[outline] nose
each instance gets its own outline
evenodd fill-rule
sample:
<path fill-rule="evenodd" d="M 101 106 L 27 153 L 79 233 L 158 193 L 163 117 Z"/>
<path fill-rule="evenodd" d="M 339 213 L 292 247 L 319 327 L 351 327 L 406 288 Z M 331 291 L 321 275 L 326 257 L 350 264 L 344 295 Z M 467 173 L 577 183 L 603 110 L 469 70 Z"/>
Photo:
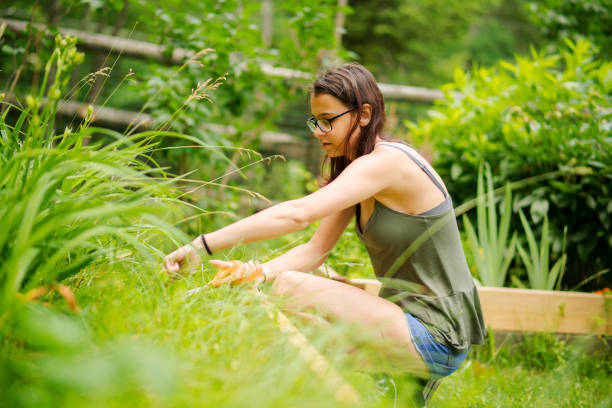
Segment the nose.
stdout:
<path fill-rule="evenodd" d="M 313 134 L 317 139 L 320 139 L 324 134 L 324 132 L 317 126 L 316 126 L 314 131 Z"/>

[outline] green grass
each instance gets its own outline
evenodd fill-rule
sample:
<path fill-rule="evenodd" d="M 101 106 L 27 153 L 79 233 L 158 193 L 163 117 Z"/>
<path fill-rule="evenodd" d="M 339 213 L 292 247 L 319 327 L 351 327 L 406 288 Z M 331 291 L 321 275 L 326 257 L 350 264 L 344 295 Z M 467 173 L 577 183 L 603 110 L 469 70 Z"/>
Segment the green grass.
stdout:
<path fill-rule="evenodd" d="M 514 367 L 500 367 L 496 365 L 483 365 L 474 360 L 469 360 L 460 370 L 442 382 L 430 406 L 432 408 L 454 407 L 452 408 L 503 407 L 610 407 L 612 403 L 612 382 L 609 375 L 602 372 L 596 377 L 581 375 L 576 369 L 568 367 L 545 371 L 529 369 L 519 365 Z"/>
<path fill-rule="evenodd" d="M 245 288 L 206 289 L 186 299 L 186 292 L 207 282 L 215 271 L 203 269 L 188 277 L 171 282 L 152 265 L 139 265 L 127 259 L 123 264 L 101 265 L 84 270 L 70 280 L 81 308 L 78 317 L 69 312 L 60 296 L 52 294 L 47 298 L 55 305 L 52 309 L 43 306 L 45 325 L 34 323 L 30 329 L 26 328 L 28 319 L 21 316 L 18 328 L 29 338 L 48 339 L 29 342 L 25 350 L 5 339 L 3 348 L 13 347 L 11 360 L 20 361 L 28 367 L 20 382 L 9 389 L 21 397 L 11 395 L 17 406 L 82 407 L 156 407 L 180 407 L 184 406 L 219 407 L 346 406 L 336 400 L 333 391 L 311 369 L 288 338 L 265 312 L 261 299 Z M 522 341 L 502 345 L 492 359 L 487 345 L 474 348 L 470 358 L 457 373 L 445 379 L 431 402 L 431 407 L 610 407 L 612 360 L 605 349 L 591 356 L 586 355 L 582 346 L 544 335 L 528 337 Z M 364 372 L 348 351 L 356 334 L 348 327 L 319 328 L 293 321 L 310 341 L 360 394 L 364 406 L 392 407 L 394 401 L 388 396 L 379 400 L 372 375 Z M 409 377 L 396 376 L 402 406 L 407 406 L 413 386 Z M 50 310 L 64 310 L 58 317 L 68 321 L 49 325 Z M 58 327 L 45 333 L 43 326 Z"/>
<path fill-rule="evenodd" d="M 172 281 L 159 269 L 164 252 L 190 238 L 166 223 L 174 223 L 183 206 L 177 204 L 177 194 L 163 168 L 148 165 L 158 137 L 183 137 L 204 148 L 197 139 L 168 132 L 147 132 L 127 138 L 108 130 L 88 128 L 88 119 L 76 130 L 56 134 L 53 125 L 58 91 L 67 78 L 69 64 L 73 64 L 75 39 L 66 42 L 58 37 L 58 47 L 45 69 L 46 81 L 54 60 L 58 67 L 45 108 L 39 106 L 44 87 L 19 112 L 17 122 L 8 124 L 6 112 L 0 119 L 0 214 L 4 222 L 0 234 L 0 252 L 5 261 L 0 268 L 0 403 L 14 408 L 45 407 L 322 407 L 355 406 L 341 402 L 325 377 L 318 376 L 290 339 L 291 335 L 282 332 L 261 297 L 244 287 L 207 289 L 187 298 L 187 290 L 204 285 L 216 273 L 205 265 L 195 274 Z M 506 343 L 492 356 L 487 346 L 475 348 L 472 357 L 459 372 L 446 379 L 432 402 L 431 407 L 610 406 L 612 363 L 611 353 L 589 356 L 582 353 L 588 348 L 569 344 L 552 336 L 532 336 L 511 345 Z M 384 344 L 366 344 L 367 335 L 347 326 L 316 327 L 296 320 L 295 325 L 359 394 L 362 407 L 393 407 L 391 396 L 381 396 L 369 371 L 385 371 L 388 363 L 380 352 Z M 348 276 L 372 274 L 364 250 L 350 229 L 331 255 L 330 264 Z M 297 234 L 225 253 L 229 258 L 265 260 L 306 239 L 307 234 Z M 76 315 L 54 290 L 35 302 L 19 295 L 32 287 L 60 280 L 71 287 L 81 310 Z M 415 384 L 409 376 L 394 375 L 399 387 L 399 406 L 409 406 Z M 115 142 L 83 145 L 84 138 L 97 132 Z M 282 299 L 265 298 L 282 307 Z"/>
<path fill-rule="evenodd" d="M 186 290 L 205 284 L 214 271 L 204 271 L 171 283 L 151 268 L 138 268 L 132 264 L 112 271 L 99 268 L 81 273 L 73 283 L 82 308 L 82 318 L 89 322 L 93 342 L 111 344 L 119 339 L 127 339 L 131 342 L 155 345 L 158 355 L 163 357 L 159 367 L 172 367 L 172 386 L 157 395 L 171 406 L 193 405 L 202 406 L 311 406 L 315 400 L 318 406 L 339 406 L 332 393 L 312 371 L 285 334 L 281 333 L 277 324 L 267 316 L 260 298 L 245 289 L 230 288 L 206 289 L 187 299 Z M 347 371 L 346 350 L 340 343 L 344 333 L 342 327 L 311 338 L 313 342 L 342 371 Z M 369 376 L 352 371 L 347 376 L 363 390 L 365 384 L 374 385 Z M 314 329 L 302 328 L 312 336 Z M 143 407 L 152 401 L 144 400 Z M 88 403 L 86 396 L 79 396 Z"/>

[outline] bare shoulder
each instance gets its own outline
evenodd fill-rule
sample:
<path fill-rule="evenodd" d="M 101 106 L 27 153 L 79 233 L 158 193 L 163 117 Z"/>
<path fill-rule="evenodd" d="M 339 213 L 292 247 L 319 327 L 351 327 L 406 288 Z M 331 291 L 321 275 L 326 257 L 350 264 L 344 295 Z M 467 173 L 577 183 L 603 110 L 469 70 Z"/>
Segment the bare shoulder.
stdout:
<path fill-rule="evenodd" d="M 411 154 L 420 158 L 421 157 L 417 150 L 410 146 L 406 144 L 399 142 L 383 141 L 376 144 L 374 151 L 382 153 L 383 152 L 387 153 L 390 155 L 394 155 L 398 157 L 406 157 L 406 150 Z"/>
<path fill-rule="evenodd" d="M 376 144 L 373 151 L 369 154 L 362 156 L 362 157 L 371 159 L 373 161 L 380 162 L 387 165 L 395 165 L 399 162 L 396 160 L 401 160 L 406 157 L 405 151 L 400 150 L 403 148 L 407 148 L 411 154 L 419 156 L 415 151 L 415 150 L 404 144 L 393 142 L 385 142 Z"/>
<path fill-rule="evenodd" d="M 361 178 L 366 177 L 369 179 L 377 179 L 385 184 L 399 177 L 404 177 L 413 170 L 406 159 L 406 154 L 400 150 L 394 147 L 377 144 L 372 152 L 361 156 L 351 162 L 347 168 L 343 173 L 347 176 L 353 176 Z"/>
<path fill-rule="evenodd" d="M 382 161 L 389 167 L 397 168 L 400 167 L 409 172 L 414 170 L 414 167 L 419 168 L 412 160 L 406 160 L 408 157 L 406 152 L 408 152 L 419 160 L 425 162 L 425 159 L 414 149 L 404 144 L 395 142 L 386 142 L 377 143 L 372 153 L 377 159 Z"/>
<path fill-rule="evenodd" d="M 377 145 L 371 153 L 361 156 L 353 161 L 349 166 L 356 167 L 367 168 L 370 170 L 377 170 L 384 171 L 390 167 L 393 167 L 397 163 L 396 159 L 401 158 L 402 152 L 392 148 L 381 148 Z"/>
<path fill-rule="evenodd" d="M 394 154 L 397 159 L 392 159 L 395 166 L 399 170 L 407 177 L 415 176 L 424 180 L 426 179 L 425 173 L 423 171 L 423 166 L 428 169 L 431 174 L 444 186 L 444 182 L 430 163 L 414 148 L 406 144 L 394 142 L 385 142 L 376 144 L 376 149 L 386 152 L 390 155 Z M 410 154 L 411 158 L 408 160 L 406 152 Z"/>
<path fill-rule="evenodd" d="M 427 167 L 431 170 L 433 169 L 430 163 L 420 154 L 418 150 L 408 145 L 402 143 L 396 142 L 389 142 L 385 141 L 377 144 L 375 149 L 382 152 L 386 152 L 389 156 L 394 155 L 398 158 L 407 158 L 407 153 L 410 155 L 412 160 L 404 161 L 412 166 L 410 167 L 415 167 L 415 165 L 423 165 Z"/>

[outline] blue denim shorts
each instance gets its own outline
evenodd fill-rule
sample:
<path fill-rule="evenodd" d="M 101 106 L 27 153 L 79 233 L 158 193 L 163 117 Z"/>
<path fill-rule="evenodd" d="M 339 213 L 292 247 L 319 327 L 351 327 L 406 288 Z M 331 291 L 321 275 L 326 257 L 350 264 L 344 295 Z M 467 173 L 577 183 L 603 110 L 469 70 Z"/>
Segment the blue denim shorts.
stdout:
<path fill-rule="evenodd" d="M 405 313 L 411 334 L 412 339 L 416 349 L 423 358 L 432 376 L 437 378 L 447 376 L 456 371 L 466 358 L 467 353 L 459 353 L 442 344 L 437 342 L 421 321 L 417 319 L 409 313 Z"/>

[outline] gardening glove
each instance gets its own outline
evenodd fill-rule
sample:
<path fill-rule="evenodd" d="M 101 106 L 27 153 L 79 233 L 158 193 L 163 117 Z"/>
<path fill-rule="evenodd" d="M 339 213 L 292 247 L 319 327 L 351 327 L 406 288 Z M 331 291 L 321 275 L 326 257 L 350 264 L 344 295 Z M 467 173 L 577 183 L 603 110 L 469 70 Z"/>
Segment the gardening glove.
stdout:
<path fill-rule="evenodd" d="M 218 287 L 223 284 L 228 283 L 233 286 L 243 283 L 253 282 L 258 283 L 262 282 L 264 279 L 263 269 L 260 265 L 258 261 L 250 261 L 246 263 L 236 260 L 228 262 L 217 260 L 209 260 L 210 263 L 221 269 L 219 271 L 215 276 L 208 284 L 209 286 Z"/>

